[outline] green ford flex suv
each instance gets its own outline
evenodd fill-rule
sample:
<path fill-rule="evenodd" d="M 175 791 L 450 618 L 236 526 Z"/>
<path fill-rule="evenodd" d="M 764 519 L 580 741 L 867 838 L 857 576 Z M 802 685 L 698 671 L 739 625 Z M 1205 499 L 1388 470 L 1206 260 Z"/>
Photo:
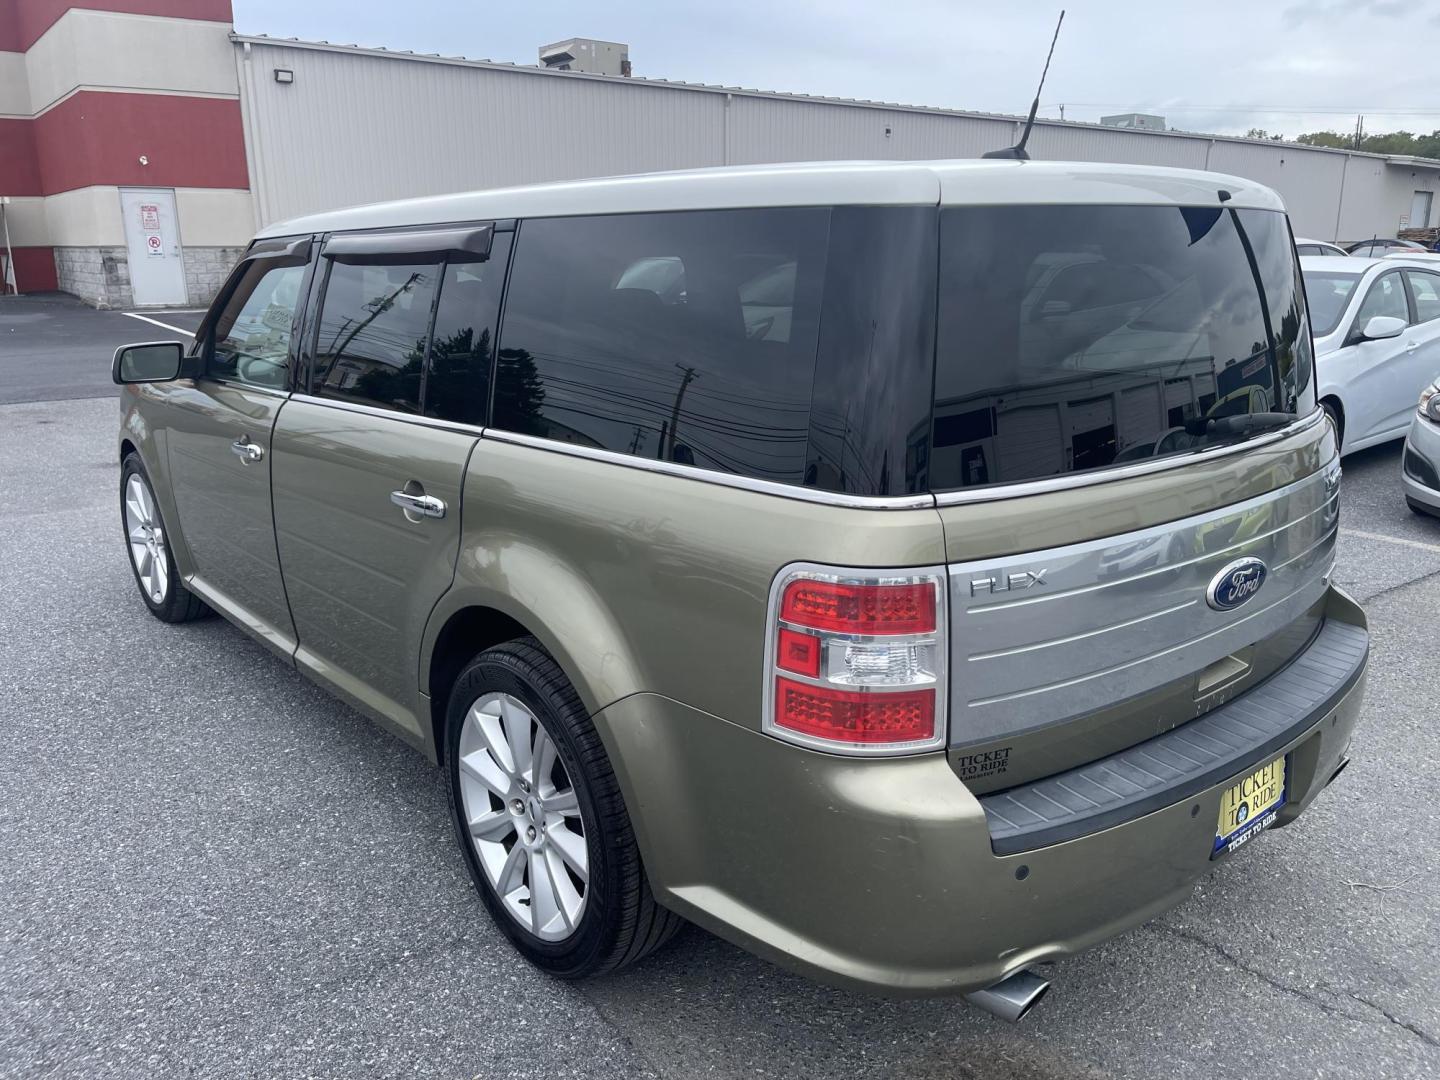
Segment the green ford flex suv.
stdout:
<path fill-rule="evenodd" d="M 143 600 L 158 618 L 178 623 L 212 609 L 444 767 L 462 856 L 492 917 L 527 958 L 557 976 L 599 975 L 642 957 L 687 920 L 818 979 L 894 993 L 960 993 L 1013 1017 L 1045 990 L 1030 965 L 1076 953 L 1179 903 L 1219 857 L 1303 812 L 1345 764 L 1369 650 L 1364 614 L 1331 583 L 1340 479 L 1335 434 L 1316 405 L 1309 325 L 1287 219 L 1275 194 L 1239 177 L 1129 166 L 964 161 L 744 167 L 538 186 L 343 209 L 265 228 L 230 276 L 187 353 L 170 343 L 120 349 L 122 524 Z"/>

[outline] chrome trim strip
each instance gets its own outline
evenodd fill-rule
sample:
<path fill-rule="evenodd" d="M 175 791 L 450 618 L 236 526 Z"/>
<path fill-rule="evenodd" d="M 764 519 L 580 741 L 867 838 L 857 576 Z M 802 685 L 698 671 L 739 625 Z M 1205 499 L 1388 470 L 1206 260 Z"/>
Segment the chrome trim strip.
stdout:
<path fill-rule="evenodd" d="M 1065 644 L 1070 644 L 1117 630 L 1132 627 L 1153 619 L 1172 614 L 1195 605 L 1198 601 L 1191 599 L 1173 606 L 1079 633 L 990 652 L 970 654 L 966 661 L 980 661 L 1005 657 Z"/>
<path fill-rule="evenodd" d="M 988 502 L 1084 487 L 1147 475 L 1248 452 L 1304 432 L 1322 421 L 1326 414 L 1318 406 L 1312 413 L 1281 429 L 1221 447 L 1121 466 L 1098 469 L 1093 472 L 1069 473 L 1049 478 L 968 490 L 940 492 L 935 494 L 936 506 L 941 507 Z"/>
<path fill-rule="evenodd" d="M 1066 679 L 986 698 L 972 699 L 968 704 L 969 708 L 1011 701 L 1077 685 L 1149 662 L 1155 658 L 1169 655 L 1231 630 L 1295 599 L 1302 592 L 1298 590 L 1282 597 L 1270 604 L 1230 623 L 1198 635 L 1156 652 L 1103 669 Z"/>
<path fill-rule="evenodd" d="M 930 494 L 890 497 L 854 495 L 712 471 L 676 463 L 637 457 L 603 449 L 580 446 L 549 439 L 487 428 L 483 433 L 483 438 L 539 450 L 549 451 L 609 464 L 796 500 L 849 508 L 877 510 L 933 509 L 936 499 Z"/>
<path fill-rule="evenodd" d="M 388 419 L 406 423 L 480 437 L 486 432 L 483 427 L 450 421 L 329 398 L 298 392 L 291 394 L 292 400 L 354 413 Z"/>
<path fill-rule="evenodd" d="M 1244 513 L 1263 504 L 1285 497 L 1302 487 L 1339 473 L 1338 463 L 1331 463 L 1320 470 L 1292 483 L 1239 503 L 1228 504 L 1211 511 L 1131 532 L 1124 532 L 1059 548 L 1017 553 L 1042 557 L 1052 551 L 1062 551 L 1067 555 L 1083 553 L 1112 546 L 1121 541 L 1140 542 L 1174 531 L 1178 526 L 1199 527 L 1213 521 Z M 1145 570 L 1127 577 L 1047 593 L 1037 596 L 1003 600 L 973 606 L 968 609 L 972 615 L 999 609 L 1029 605 L 1108 588 L 1221 557 L 1230 552 L 1286 531 L 1329 509 L 1339 497 L 1338 488 L 1322 504 L 1303 516 L 1289 520 L 1269 531 L 1236 541 L 1224 548 L 1185 560 Z M 949 564 L 951 576 L 980 572 L 989 564 L 1009 556 L 995 556 L 987 558 Z"/>

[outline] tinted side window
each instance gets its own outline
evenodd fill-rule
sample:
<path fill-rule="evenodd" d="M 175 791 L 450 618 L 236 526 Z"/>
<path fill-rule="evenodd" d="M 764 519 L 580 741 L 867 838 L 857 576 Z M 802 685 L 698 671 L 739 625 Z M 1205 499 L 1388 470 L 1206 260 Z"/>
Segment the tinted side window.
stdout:
<path fill-rule="evenodd" d="M 1381 276 L 1371 285 L 1357 313 L 1352 332 L 1360 331 L 1371 318 L 1378 316 L 1397 317 L 1409 323 L 1409 311 L 1400 273 L 1393 270 Z"/>
<path fill-rule="evenodd" d="M 496 369 L 493 423 L 499 428 L 603 449 L 795 484 L 803 479 L 830 210 L 805 208 L 689 212 L 527 220 L 519 228 Z"/>
<path fill-rule="evenodd" d="M 207 375 L 279 390 L 287 385 L 292 326 L 305 273 L 304 263 L 287 263 L 266 259 L 255 259 L 246 264 L 238 283 L 215 322 L 213 345 L 206 364 Z"/>
<path fill-rule="evenodd" d="M 496 234 L 488 261 L 451 263 L 444 268 L 424 384 L 424 413 L 429 416 L 480 426 L 486 422 L 495 329 L 512 233 Z"/>
<path fill-rule="evenodd" d="M 443 264 L 384 265 L 332 262 L 321 306 L 311 390 L 317 395 L 408 412 L 419 412 L 422 370 L 434 301 Z"/>
<path fill-rule="evenodd" d="M 1440 275 L 1422 271 L 1405 271 L 1409 281 L 1416 311 L 1416 323 L 1424 323 L 1440 317 Z"/>

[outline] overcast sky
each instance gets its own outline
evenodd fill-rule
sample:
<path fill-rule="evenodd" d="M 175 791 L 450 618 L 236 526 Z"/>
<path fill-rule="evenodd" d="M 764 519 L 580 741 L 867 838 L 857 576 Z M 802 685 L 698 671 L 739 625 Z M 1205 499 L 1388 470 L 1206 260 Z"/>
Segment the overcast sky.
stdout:
<path fill-rule="evenodd" d="M 688 4 L 607 0 L 421 0 L 405 4 L 345 0 L 232 0 L 237 31 L 535 64 L 538 45 L 576 35 L 627 42 L 636 76 L 994 112 L 1027 111 L 1060 4 L 1018 0 L 984 4 L 936 0 L 720 0 Z M 1230 135 L 1258 127 L 1290 136 L 1319 129 L 1353 130 L 1356 112 L 1365 113 L 1367 132 L 1440 129 L 1440 0 L 1210 0 L 1203 2 L 1069 2 L 1065 25 L 1042 99 L 1042 115 L 1094 121 L 1102 114 L 1130 111 L 1161 112 L 1173 127 Z"/>

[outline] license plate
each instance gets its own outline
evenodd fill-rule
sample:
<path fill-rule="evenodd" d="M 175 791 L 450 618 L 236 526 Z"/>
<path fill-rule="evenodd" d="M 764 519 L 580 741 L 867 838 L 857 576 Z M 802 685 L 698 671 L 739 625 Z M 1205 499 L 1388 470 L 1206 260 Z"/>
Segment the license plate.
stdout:
<path fill-rule="evenodd" d="M 1235 850 L 1273 823 L 1278 812 L 1286 800 L 1286 759 L 1282 756 L 1253 771 L 1229 787 L 1222 795 L 1212 858 Z"/>

